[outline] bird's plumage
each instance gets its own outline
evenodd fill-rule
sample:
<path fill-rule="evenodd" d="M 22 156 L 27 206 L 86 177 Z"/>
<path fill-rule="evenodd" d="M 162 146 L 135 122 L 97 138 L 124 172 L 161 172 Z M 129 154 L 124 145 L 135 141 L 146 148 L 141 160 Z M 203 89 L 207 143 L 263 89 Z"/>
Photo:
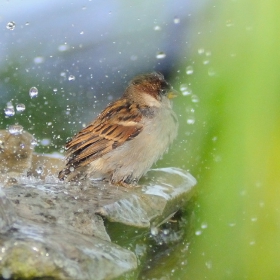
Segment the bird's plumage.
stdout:
<path fill-rule="evenodd" d="M 138 76 L 132 80 L 121 98 L 107 106 L 94 121 L 76 135 L 66 144 L 67 156 L 66 168 L 59 173 L 59 179 L 73 180 L 93 175 L 95 177 L 107 178 L 113 183 L 129 184 L 137 181 L 166 150 L 177 134 L 177 117 L 171 108 L 171 104 L 166 95 L 171 89 L 170 85 L 166 82 L 161 74 L 157 73 L 152 73 Z M 159 139 L 160 143 L 156 144 Z"/>

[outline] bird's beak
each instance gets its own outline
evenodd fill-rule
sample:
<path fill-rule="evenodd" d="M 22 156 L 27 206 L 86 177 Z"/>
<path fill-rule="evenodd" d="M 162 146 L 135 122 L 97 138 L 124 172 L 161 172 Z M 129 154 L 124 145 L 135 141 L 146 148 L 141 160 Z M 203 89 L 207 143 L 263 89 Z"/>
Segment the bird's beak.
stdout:
<path fill-rule="evenodd" d="M 167 93 L 167 97 L 168 99 L 172 99 L 178 96 L 178 92 L 176 90 L 172 89 L 171 91 Z"/>

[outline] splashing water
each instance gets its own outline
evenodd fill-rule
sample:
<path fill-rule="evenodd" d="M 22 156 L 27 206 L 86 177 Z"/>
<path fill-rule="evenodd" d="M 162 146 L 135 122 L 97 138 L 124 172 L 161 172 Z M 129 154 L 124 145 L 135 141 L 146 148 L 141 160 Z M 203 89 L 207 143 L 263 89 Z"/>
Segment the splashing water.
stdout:
<path fill-rule="evenodd" d="M 8 127 L 8 130 L 11 135 L 17 135 L 22 134 L 23 130 L 23 127 L 20 125 L 14 124 L 16 125 L 12 125 Z"/>
<path fill-rule="evenodd" d="M 7 23 L 6 28 L 10 30 L 14 30 L 16 26 L 15 22 L 13 21 L 11 21 Z"/>
<path fill-rule="evenodd" d="M 38 96 L 38 89 L 35 87 L 31 87 L 29 91 L 29 96 L 32 98 L 34 98 Z"/>

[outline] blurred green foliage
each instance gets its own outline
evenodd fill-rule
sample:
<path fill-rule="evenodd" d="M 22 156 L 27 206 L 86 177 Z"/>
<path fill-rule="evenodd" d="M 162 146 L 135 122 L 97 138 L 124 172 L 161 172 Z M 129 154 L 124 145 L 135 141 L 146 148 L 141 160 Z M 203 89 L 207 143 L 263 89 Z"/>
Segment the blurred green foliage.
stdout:
<path fill-rule="evenodd" d="M 195 209 L 195 233 L 185 257 L 188 263 L 186 266 L 181 266 L 178 260 L 173 279 L 279 279 L 280 275 L 280 191 L 280 85 L 279 72 L 280 66 L 279 5 L 278 1 L 245 1 L 210 1 L 207 8 L 198 20 L 194 41 L 196 42 L 191 55 L 194 74 L 184 79 L 192 85 L 193 92 L 199 95 L 200 101 L 196 109 L 196 121 L 192 134 L 188 136 L 189 161 L 192 172 L 198 179 L 198 194 Z M 198 50 L 202 48 L 211 52 L 208 64 L 204 64 L 205 54 L 199 55 Z M 177 258 L 181 259 L 183 245 L 177 251 Z"/>

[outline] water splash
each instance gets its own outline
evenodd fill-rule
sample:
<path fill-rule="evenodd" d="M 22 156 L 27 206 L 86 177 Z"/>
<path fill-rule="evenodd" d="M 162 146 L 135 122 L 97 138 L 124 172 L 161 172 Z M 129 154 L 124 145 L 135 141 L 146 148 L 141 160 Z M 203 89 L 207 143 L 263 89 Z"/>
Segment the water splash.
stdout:
<path fill-rule="evenodd" d="M 38 96 L 38 89 L 35 87 L 31 87 L 29 91 L 29 96 L 32 98 L 34 98 Z"/>
<path fill-rule="evenodd" d="M 10 30 L 14 30 L 16 26 L 15 22 L 13 21 L 11 21 L 7 23 L 6 28 Z"/>
<path fill-rule="evenodd" d="M 74 75 L 70 75 L 68 78 L 69 81 L 74 81 L 75 80 L 75 76 Z"/>
<path fill-rule="evenodd" d="M 186 69 L 186 74 L 189 75 L 193 74 L 194 70 L 193 71 L 193 66 L 189 65 L 191 66 L 187 66 Z"/>
<path fill-rule="evenodd" d="M 188 85 L 184 84 L 181 84 L 180 87 L 180 91 L 181 91 L 183 96 L 186 96 L 192 94 L 192 90 L 190 89 Z"/>
<path fill-rule="evenodd" d="M 162 28 L 158 25 L 154 26 L 154 28 L 155 31 L 160 31 L 161 29 Z"/>
<path fill-rule="evenodd" d="M 179 24 L 180 22 L 180 18 L 176 17 L 175 17 L 173 21 L 175 24 Z"/>
<path fill-rule="evenodd" d="M 9 133 L 12 135 L 17 135 L 22 134 L 23 130 L 23 127 L 20 125 L 14 124 L 16 125 L 10 125 L 8 128 Z"/>
<path fill-rule="evenodd" d="M 156 58 L 159 59 L 164 59 L 166 56 L 167 55 L 163 52 L 159 52 L 156 54 Z"/>
<path fill-rule="evenodd" d="M 19 112 L 23 112 L 26 108 L 24 104 L 17 104 L 16 106 L 16 110 Z"/>
<path fill-rule="evenodd" d="M 10 117 L 15 115 L 15 111 L 14 108 L 7 108 L 7 106 L 4 110 L 5 115 L 8 117 Z"/>

